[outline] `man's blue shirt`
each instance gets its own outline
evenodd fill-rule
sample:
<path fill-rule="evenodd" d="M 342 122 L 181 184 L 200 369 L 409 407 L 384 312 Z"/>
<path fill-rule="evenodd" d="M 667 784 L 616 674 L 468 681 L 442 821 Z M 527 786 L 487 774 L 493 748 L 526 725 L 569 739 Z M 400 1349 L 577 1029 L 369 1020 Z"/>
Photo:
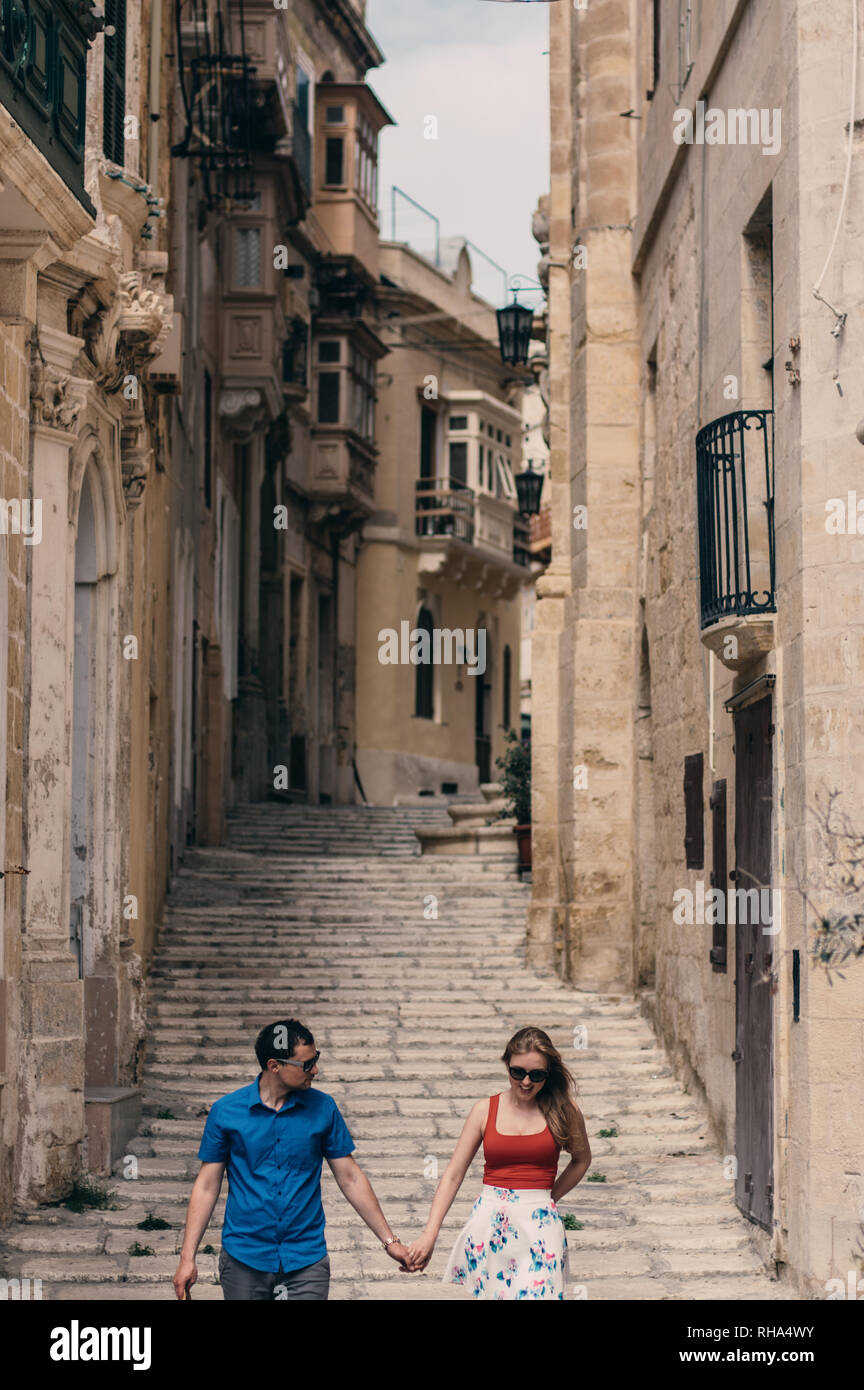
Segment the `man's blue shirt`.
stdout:
<path fill-rule="evenodd" d="M 348 1156 L 356 1147 L 333 1097 L 313 1089 L 289 1092 L 278 1112 L 262 1104 L 257 1080 L 216 1101 L 209 1112 L 197 1157 L 203 1162 L 226 1162 L 229 1187 L 223 1227 L 223 1247 L 235 1258 L 257 1270 L 286 1273 L 315 1263 L 326 1256 L 325 1222 L 320 1185 L 323 1158 L 332 1159 Z"/>

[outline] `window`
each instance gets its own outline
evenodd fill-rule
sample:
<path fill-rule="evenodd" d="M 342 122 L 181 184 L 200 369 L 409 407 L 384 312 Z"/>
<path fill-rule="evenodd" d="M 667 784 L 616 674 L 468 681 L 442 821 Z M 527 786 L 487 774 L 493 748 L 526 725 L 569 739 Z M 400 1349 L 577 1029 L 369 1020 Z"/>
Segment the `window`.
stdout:
<path fill-rule="evenodd" d="M 496 432 L 496 438 L 498 443 L 503 442 L 502 437 L 502 432 L 499 428 Z"/>
<path fill-rule="evenodd" d="M 499 454 L 496 457 L 496 480 L 495 493 L 496 497 L 504 497 L 512 500 L 516 499 L 517 495 L 510 462 L 503 455 Z"/>
<path fill-rule="evenodd" d="M 320 341 L 318 347 L 318 361 L 321 363 L 339 363 L 341 359 L 341 343 L 339 339 L 334 341 Z"/>
<path fill-rule="evenodd" d="M 511 437 L 508 433 L 505 436 L 505 444 L 507 448 L 511 448 Z"/>
<path fill-rule="evenodd" d="M 431 660 L 417 665 L 415 681 L 415 718 L 434 719 L 434 666 Z M 417 618 L 416 628 L 429 634 L 429 646 L 430 655 L 432 650 L 433 616 L 427 608 L 421 608 Z"/>
<path fill-rule="evenodd" d="M 297 92 L 296 103 L 304 125 L 308 130 L 311 105 L 310 97 L 311 93 L 311 80 L 310 75 L 306 68 L 298 62 L 296 69 Z"/>
<path fill-rule="evenodd" d="M 692 52 L 692 18 L 693 0 L 679 0 L 679 95 L 685 88 L 693 67 Z"/>
<path fill-rule="evenodd" d="M 505 729 L 509 730 L 511 726 L 511 684 L 512 674 L 511 670 L 512 662 L 511 649 L 508 644 L 504 649 L 503 658 L 503 722 Z"/>
<path fill-rule="evenodd" d="M 487 427 L 488 434 L 490 438 L 494 438 L 494 428 L 490 423 Z"/>
<path fill-rule="evenodd" d="M 260 263 L 261 229 L 257 227 L 236 227 L 234 231 L 235 244 L 235 288 L 258 288 L 261 282 Z"/>
<path fill-rule="evenodd" d="M 652 50 L 651 83 L 650 89 L 646 93 L 646 100 L 652 100 L 658 87 L 661 73 L 661 6 L 662 0 L 650 0 L 651 14 L 651 34 Z"/>
<path fill-rule="evenodd" d="M 344 139 L 340 137 L 327 137 L 325 148 L 325 185 L 332 186 L 342 186 L 344 182 Z"/>
<path fill-rule="evenodd" d="M 377 205 L 377 137 L 373 127 L 365 116 L 358 115 L 355 137 L 355 187 L 366 204 L 375 211 Z"/>
<path fill-rule="evenodd" d="M 204 398 L 203 402 L 204 422 L 204 476 L 203 480 L 205 507 L 211 509 L 212 469 L 212 379 L 209 372 L 205 368 L 204 375 Z"/>
<path fill-rule="evenodd" d="M 376 370 L 374 361 L 352 346 L 350 358 L 351 392 L 351 427 L 367 441 L 373 442 L 375 433 Z"/>
<path fill-rule="evenodd" d="M 453 432 L 458 431 L 463 431 L 468 429 L 468 416 L 451 416 L 449 420 L 449 430 Z"/>
<path fill-rule="evenodd" d="M 420 478 L 424 480 L 433 480 L 436 475 L 436 443 L 437 415 L 435 411 L 425 406 L 421 408 L 420 455 Z"/>
<path fill-rule="evenodd" d="M 125 69 L 126 29 L 126 0 L 106 0 L 104 8 L 106 29 L 113 26 L 114 33 L 110 35 L 106 33 L 104 43 L 103 151 L 106 158 L 119 165 L 124 165 Z"/>
<path fill-rule="evenodd" d="M 340 414 L 340 393 L 339 388 L 340 376 L 339 372 L 321 372 L 318 379 L 318 422 L 324 424 L 335 424 L 339 422 Z"/>
<path fill-rule="evenodd" d="M 325 123 L 329 125 L 341 125 L 345 123 L 344 106 L 327 106 L 325 112 Z"/>
<path fill-rule="evenodd" d="M 451 483 L 467 485 L 467 443 L 450 443 L 449 448 L 449 472 Z"/>
<path fill-rule="evenodd" d="M 291 323 L 283 347 L 283 383 L 304 386 L 307 384 L 307 360 L 308 326 L 302 318 L 295 318 Z"/>
<path fill-rule="evenodd" d="M 704 862 L 703 753 L 685 756 L 684 784 L 685 804 L 685 843 L 686 865 L 688 869 L 703 869 Z"/>

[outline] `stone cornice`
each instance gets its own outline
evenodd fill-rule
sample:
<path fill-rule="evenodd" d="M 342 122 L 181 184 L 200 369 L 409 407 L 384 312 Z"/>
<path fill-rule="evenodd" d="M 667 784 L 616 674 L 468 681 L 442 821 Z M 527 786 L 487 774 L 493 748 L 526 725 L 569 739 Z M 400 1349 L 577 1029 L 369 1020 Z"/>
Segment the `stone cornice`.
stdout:
<path fill-rule="evenodd" d="M 352 56 L 363 69 L 378 67 L 384 62 L 384 55 L 361 17 L 349 0 L 316 0 L 316 6 L 325 22 L 345 40 L 349 42 L 353 51 Z"/>
<path fill-rule="evenodd" d="M 67 250 L 94 228 L 95 220 L 11 116 L 4 106 L 0 105 L 0 165 L 3 175 L 32 206 L 61 250 Z"/>

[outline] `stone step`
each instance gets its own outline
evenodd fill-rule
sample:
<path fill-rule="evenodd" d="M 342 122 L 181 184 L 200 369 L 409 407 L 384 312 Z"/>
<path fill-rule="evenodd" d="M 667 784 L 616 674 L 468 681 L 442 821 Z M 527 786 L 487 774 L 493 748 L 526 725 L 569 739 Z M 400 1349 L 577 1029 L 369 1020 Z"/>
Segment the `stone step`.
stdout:
<path fill-rule="evenodd" d="M 532 1020 L 549 1029 L 574 1075 L 593 1151 L 590 1175 L 559 1204 L 583 1225 L 568 1234 L 571 1273 L 567 1299 L 775 1300 L 794 1296 L 765 1273 L 724 1171 L 700 1102 L 682 1088 L 634 998 L 571 989 L 554 976 L 526 969 L 524 927 L 531 889 L 519 880 L 509 856 L 419 856 L 415 830 L 449 826 L 446 807 L 322 808 L 270 802 L 231 812 L 227 846 L 190 850 L 174 879 L 149 980 L 141 1126 L 126 1152 L 137 1159 L 137 1177 L 127 1181 L 128 1161 L 107 1183 L 114 1207 L 74 1214 L 60 1208 L 34 1210 L 0 1235 L 0 1274 L 42 1278 L 44 1299 L 174 1300 L 172 1284 L 201 1133 L 212 1101 L 252 1080 L 254 1032 L 275 1017 L 300 1016 L 312 1026 L 323 1053 L 318 1084 L 339 1103 L 357 1144 L 356 1157 L 369 1175 L 392 1227 L 408 1240 L 424 1225 L 436 1184 L 430 1160 L 443 1172 L 473 1101 L 501 1090 L 507 1079 L 499 1057 L 508 1033 Z M 335 1300 L 462 1301 L 466 1295 L 440 1280 L 450 1248 L 481 1187 L 483 1162 L 478 1154 L 448 1214 L 427 1276 L 399 1276 L 324 1168 L 322 1185 Z M 202 1243 L 195 1299 L 221 1300 L 217 1271 L 226 1184 Z M 428 893 L 438 897 L 438 918 L 427 922 L 421 914 Z M 148 1214 L 169 1222 L 166 1230 L 140 1230 Z M 575 1026 L 587 1027 L 587 1046 L 574 1047 Z M 134 1241 L 154 1254 L 129 1254 Z"/>

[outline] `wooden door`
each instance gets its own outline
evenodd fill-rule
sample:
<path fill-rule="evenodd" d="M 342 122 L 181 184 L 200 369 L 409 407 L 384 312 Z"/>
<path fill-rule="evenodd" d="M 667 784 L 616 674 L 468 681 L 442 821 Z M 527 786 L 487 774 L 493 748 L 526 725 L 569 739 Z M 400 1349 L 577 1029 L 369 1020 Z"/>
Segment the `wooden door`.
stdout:
<path fill-rule="evenodd" d="M 738 894 L 735 931 L 736 1005 L 736 1153 L 737 1160 L 736 1201 L 742 1213 L 768 1231 L 772 1228 L 773 1198 L 773 1084 L 772 983 L 774 936 L 762 930 L 770 921 L 764 909 L 770 906 L 773 750 L 772 702 L 770 697 L 735 712 L 736 789 L 735 866 L 732 885 Z M 759 892 L 759 909 L 752 897 L 744 909 L 740 890 Z"/>

